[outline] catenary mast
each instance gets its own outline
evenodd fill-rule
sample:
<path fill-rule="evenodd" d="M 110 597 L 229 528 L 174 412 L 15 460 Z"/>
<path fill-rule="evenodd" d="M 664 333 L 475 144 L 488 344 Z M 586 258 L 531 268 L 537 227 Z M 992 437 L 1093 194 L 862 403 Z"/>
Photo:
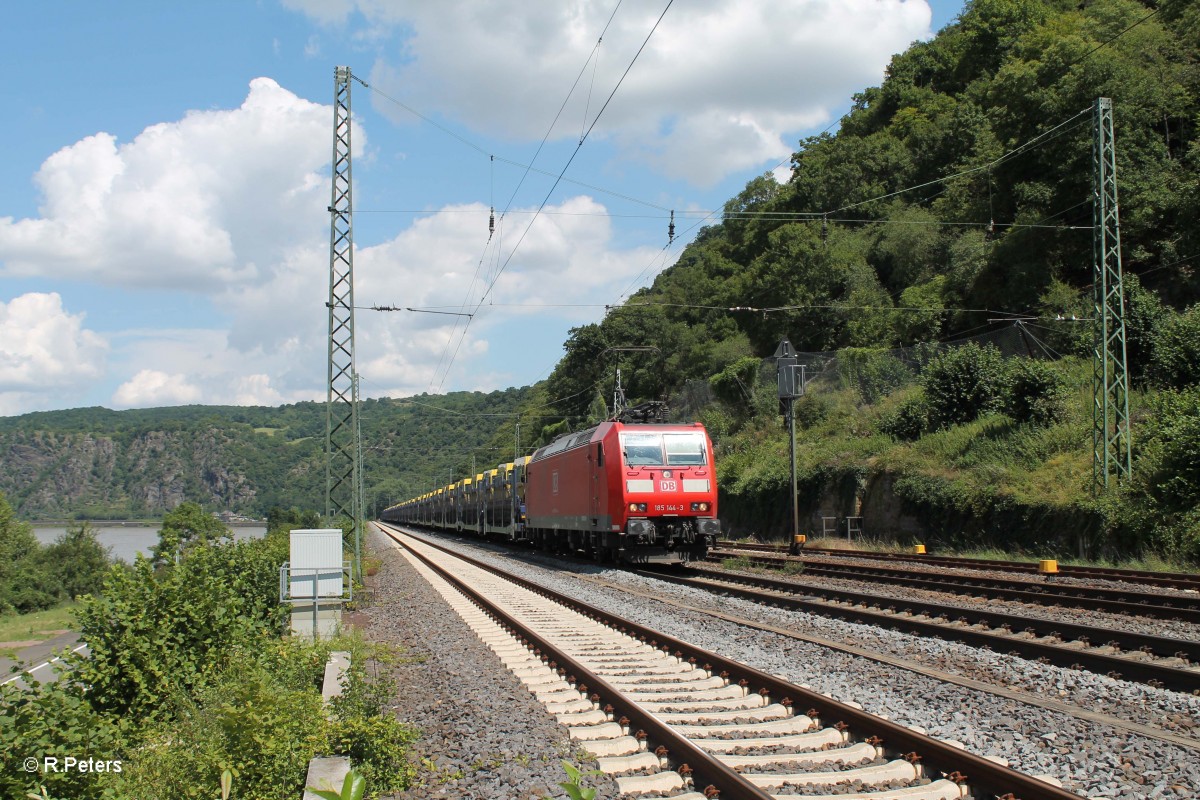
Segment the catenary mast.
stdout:
<path fill-rule="evenodd" d="M 330 265 L 328 309 L 328 353 L 326 467 L 326 521 L 339 526 L 345 517 L 353 521 L 356 564 L 357 568 L 361 537 L 362 517 L 360 461 L 361 446 L 358 416 L 358 386 L 355 359 L 352 209 L 351 128 L 350 67 L 339 66 L 335 68 L 334 125 L 332 164 L 332 179 L 330 243 Z"/>

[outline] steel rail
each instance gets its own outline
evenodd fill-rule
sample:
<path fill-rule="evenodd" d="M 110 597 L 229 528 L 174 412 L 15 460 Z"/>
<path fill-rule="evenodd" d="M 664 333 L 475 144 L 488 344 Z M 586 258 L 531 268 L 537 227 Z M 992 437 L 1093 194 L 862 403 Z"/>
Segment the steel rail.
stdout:
<path fill-rule="evenodd" d="M 741 556 L 755 563 L 774 566 L 791 563 L 803 563 L 805 573 L 845 579 L 873 578 L 892 584 L 937 591 L 987 596 L 992 598 L 1046 605 L 1053 600 L 1075 603 L 1076 607 L 1122 614 L 1196 623 L 1200 623 L 1200 597 L 1186 598 L 1148 593 L 1050 583 L 1046 581 L 1011 580 L 922 572 L 915 573 L 893 567 L 873 567 L 855 564 L 840 565 L 788 555 Z M 707 560 L 716 561 L 728 556 L 731 550 L 709 550 Z"/>
<path fill-rule="evenodd" d="M 734 574 L 693 566 L 690 572 L 711 578 L 706 580 L 655 570 L 643 570 L 643 574 L 678 584 L 737 596 L 757 602 L 783 605 L 793 609 L 950 640 L 999 651 L 1008 651 L 1034 660 L 1043 659 L 1060 666 L 1082 667 L 1094 672 L 1184 692 L 1200 692 L 1200 672 L 1096 652 L 970 629 L 964 625 L 984 625 L 994 629 L 1016 629 L 1039 637 L 1072 638 L 1090 644 L 1094 637 L 1117 649 L 1138 651 L 1145 647 L 1156 655 L 1200 661 L 1200 643 L 1138 634 L 928 602 L 904 600 L 878 595 L 814 587 L 769 578 Z M 898 609 L 932 618 L 943 617 L 965 623 L 955 626 L 868 609 L 872 607 Z M 729 584 L 748 584 L 786 594 L 770 594 Z M 855 605 L 831 606 L 828 599 Z M 717 586 L 712 580 L 726 582 Z"/>
<path fill-rule="evenodd" d="M 773 698 L 789 699 L 794 707 L 810 707 L 812 715 L 828 720 L 835 719 L 855 732 L 860 738 L 874 740 L 887 751 L 901 755 L 962 784 L 969 784 L 975 796 L 1010 796 L 1024 800 L 1079 800 L 1080 796 L 910 729 L 715 653 L 709 652 L 656 630 L 627 620 L 586 603 L 505 571 L 496 566 L 453 551 L 422 538 L 423 542 L 562 604 L 609 626 L 686 660 L 693 659 L 713 673 L 727 672 L 731 681 L 747 681 L 747 687 Z M 736 800 L 737 795 L 721 793 L 725 800 Z"/>
<path fill-rule="evenodd" d="M 620 720 L 639 740 L 644 736 L 651 752 L 662 746 L 681 774 L 690 773 L 696 785 L 706 784 L 717 789 L 724 800 L 771 800 L 771 795 L 743 778 L 734 770 L 625 697 L 621 691 L 537 632 L 497 606 L 461 579 L 389 533 L 393 539 L 475 603 L 481 609 L 575 687 L 598 708 L 604 707 L 612 719 L 625 718 Z M 485 564 L 422 539 L 425 544 L 514 582 L 551 600 L 557 600 L 553 593 L 492 568 Z M 588 611 L 598 611 L 589 607 L 587 611 L 577 608 L 572 609 L 612 627 L 610 620 Z"/>
<path fill-rule="evenodd" d="M 879 552 L 812 547 L 805 546 L 804 551 L 829 556 L 918 563 L 964 569 L 988 569 L 1021 573 L 1039 573 L 1039 564 L 1035 562 L 1011 561 L 925 554 Z M 1071 578 L 1116 580 L 1184 590 L 1200 591 L 1200 574 L 1140 570 L 1095 566 L 1058 564 L 1059 575 Z M 788 546 L 762 543 L 741 543 L 724 540 L 717 543 L 718 547 L 726 549 L 742 549 L 767 552 L 788 552 Z"/>

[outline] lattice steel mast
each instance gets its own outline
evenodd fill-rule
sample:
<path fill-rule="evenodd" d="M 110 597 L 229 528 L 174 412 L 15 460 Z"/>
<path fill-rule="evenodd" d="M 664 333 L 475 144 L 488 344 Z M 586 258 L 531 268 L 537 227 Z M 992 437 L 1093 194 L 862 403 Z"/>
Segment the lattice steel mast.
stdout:
<path fill-rule="evenodd" d="M 328 341 L 326 515 L 329 524 L 340 525 L 344 516 L 353 521 L 356 565 L 358 561 L 362 516 L 360 462 L 361 447 L 358 417 L 358 390 L 355 363 L 351 147 L 351 72 L 348 66 L 335 67 L 334 128 L 332 163 L 332 179 L 330 245 L 330 275 L 328 307 Z"/>
<path fill-rule="evenodd" d="M 1099 494 L 1117 482 L 1128 479 L 1131 473 L 1131 441 L 1129 423 L 1125 314 L 1121 263 L 1112 100 L 1101 96 L 1096 102 L 1093 121 L 1093 268 L 1094 320 L 1093 492 Z"/>

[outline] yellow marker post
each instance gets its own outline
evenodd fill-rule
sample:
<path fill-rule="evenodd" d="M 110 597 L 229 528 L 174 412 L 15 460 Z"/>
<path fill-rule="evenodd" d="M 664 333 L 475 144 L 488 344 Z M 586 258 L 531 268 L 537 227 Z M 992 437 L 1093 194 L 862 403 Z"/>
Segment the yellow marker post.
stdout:
<path fill-rule="evenodd" d="M 1059 571 L 1057 561 L 1053 559 L 1044 559 L 1039 561 L 1039 565 L 1038 572 L 1044 574 L 1057 574 Z"/>
<path fill-rule="evenodd" d="M 924 544 L 915 544 L 913 547 L 913 554 L 918 555 L 922 555 L 926 554 L 926 549 Z"/>

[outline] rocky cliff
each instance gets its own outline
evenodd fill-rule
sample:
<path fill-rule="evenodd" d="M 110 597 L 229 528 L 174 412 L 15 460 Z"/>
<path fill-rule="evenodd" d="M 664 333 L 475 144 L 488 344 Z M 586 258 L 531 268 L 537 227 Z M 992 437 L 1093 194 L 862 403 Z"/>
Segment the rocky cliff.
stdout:
<path fill-rule="evenodd" d="M 207 507 L 242 512 L 255 512 L 258 488 L 246 472 L 244 460 L 238 453 L 242 444 L 229 432 L 212 427 L 197 431 L 150 431 L 129 435 L 17 431 L 0 436 L 0 489 L 21 516 L 32 518 L 155 516 L 188 500 L 196 501 Z"/>

